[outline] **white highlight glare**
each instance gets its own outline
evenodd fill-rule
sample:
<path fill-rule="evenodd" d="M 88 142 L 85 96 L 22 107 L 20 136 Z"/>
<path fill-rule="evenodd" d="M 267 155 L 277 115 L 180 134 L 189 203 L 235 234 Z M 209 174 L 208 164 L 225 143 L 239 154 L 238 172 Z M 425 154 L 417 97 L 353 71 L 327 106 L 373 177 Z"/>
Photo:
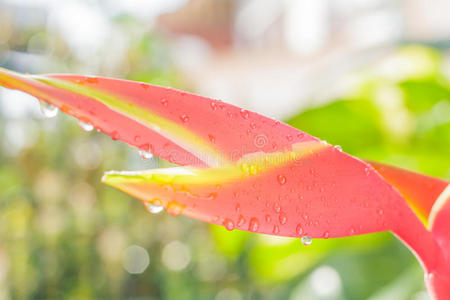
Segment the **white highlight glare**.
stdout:
<path fill-rule="evenodd" d="M 338 295 L 342 287 L 341 279 L 337 271 L 333 268 L 329 266 L 322 266 L 313 271 L 310 277 L 311 286 L 315 293 L 320 296 L 326 297 L 330 297 Z"/>
<path fill-rule="evenodd" d="M 122 263 L 125 270 L 131 274 L 140 274 L 144 272 L 148 266 L 150 262 L 150 258 L 148 253 L 145 249 L 137 245 L 133 245 L 125 249 Z"/>
<path fill-rule="evenodd" d="M 225 288 L 217 293 L 215 300 L 242 300 L 243 298 L 241 293 L 237 290 L 233 288 Z"/>
<path fill-rule="evenodd" d="M 191 259 L 190 251 L 184 244 L 179 241 L 175 240 L 166 245 L 163 249 L 162 254 L 162 260 L 164 264 L 169 269 L 173 271 L 180 271 L 187 267 Z"/>
<path fill-rule="evenodd" d="M 307 55 L 313 53 L 321 48 L 324 44 L 328 36 L 327 18 L 328 8 L 328 1 L 320 0 L 306 0 L 302 1 L 290 0 L 285 2 L 286 4 L 286 17 L 284 21 L 284 37 L 289 49 L 295 53 Z"/>
<path fill-rule="evenodd" d="M 12 90 L 0 87 L 0 109 L 1 113 L 5 118 L 10 119 L 22 119 L 27 117 L 31 113 L 33 113 L 37 116 L 42 117 L 39 110 L 38 106 L 36 104 L 38 100 L 34 97 L 23 92 L 15 90 Z"/>

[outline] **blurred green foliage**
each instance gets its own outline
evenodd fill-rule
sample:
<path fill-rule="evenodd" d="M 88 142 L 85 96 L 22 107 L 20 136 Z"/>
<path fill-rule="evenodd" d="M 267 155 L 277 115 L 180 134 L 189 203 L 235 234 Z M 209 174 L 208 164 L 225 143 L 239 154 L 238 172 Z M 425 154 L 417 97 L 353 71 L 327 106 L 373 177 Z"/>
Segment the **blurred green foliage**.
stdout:
<path fill-rule="evenodd" d="M 103 170 L 151 167 L 156 162 L 143 162 L 135 150 L 98 133 L 83 133 L 72 118 L 65 116 L 47 120 L 32 116 L 20 122 L 37 131 L 35 142 L 17 153 L 8 153 L 5 142 L 0 156 L 0 299 L 298 299 L 411 299 L 424 289 L 421 268 L 409 250 L 389 233 L 331 240 L 314 240 L 311 246 L 302 246 L 299 240 L 267 236 L 236 231 L 230 232 L 221 227 L 205 224 L 182 217 L 171 217 L 166 214 L 150 215 L 140 202 L 99 183 Z M 387 57 L 379 64 L 353 75 L 358 81 L 347 94 L 324 105 L 304 110 L 288 121 L 291 125 L 342 147 L 347 152 L 361 157 L 389 163 L 449 179 L 450 171 L 450 82 L 442 73 L 442 55 L 435 50 L 418 46 L 407 46 Z M 160 37 L 145 33 L 130 43 L 125 61 L 127 78 L 178 87 L 182 83 L 165 55 L 164 41 Z M 131 274 L 123 267 L 124 251 L 131 245 L 138 245 L 147 250 L 151 263 L 142 274 Z M 314 273 L 325 266 L 337 272 L 339 285 L 332 295 L 320 295 L 314 288 Z M 115 20 L 134 32 L 139 25 L 126 18 Z M 3 137 L 12 121 L 4 116 L 0 121 L 0 129 Z M 79 63 L 71 56 L 74 67 Z M 69 64 L 69 70 L 78 70 Z"/>
<path fill-rule="evenodd" d="M 309 109 L 290 119 L 288 123 L 313 135 L 342 146 L 345 152 L 364 158 L 389 163 L 435 176 L 450 179 L 450 81 L 444 75 L 443 59 L 438 51 L 420 46 L 406 46 L 383 60 L 379 64 L 354 75 L 358 80 L 358 84 L 342 98 L 323 106 Z"/>

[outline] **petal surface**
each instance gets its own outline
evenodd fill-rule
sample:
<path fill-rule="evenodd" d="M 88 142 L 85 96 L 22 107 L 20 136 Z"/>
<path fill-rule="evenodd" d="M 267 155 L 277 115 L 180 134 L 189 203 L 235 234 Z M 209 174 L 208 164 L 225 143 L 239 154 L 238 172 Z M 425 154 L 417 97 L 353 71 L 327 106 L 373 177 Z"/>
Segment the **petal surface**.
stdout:
<path fill-rule="evenodd" d="M 284 236 L 310 236 L 316 238 L 330 238 L 391 230 L 417 253 L 427 270 L 434 270 L 442 254 L 433 236 L 419 219 L 426 220 L 428 215 L 433 216 L 431 223 L 440 223 L 439 212 L 447 205 L 434 205 L 443 183 L 373 163 L 367 163 L 286 124 L 223 102 L 164 87 L 118 79 L 61 74 L 39 75 L 24 75 L 0 68 L 0 85 L 23 91 L 51 104 L 117 139 L 185 167 L 172 170 L 153 170 L 145 172 L 112 172 L 105 175 L 103 181 L 144 201 L 163 203 L 168 211 L 175 215 L 181 214 L 230 228 Z M 425 188 L 415 189 L 412 182 L 425 183 Z"/>

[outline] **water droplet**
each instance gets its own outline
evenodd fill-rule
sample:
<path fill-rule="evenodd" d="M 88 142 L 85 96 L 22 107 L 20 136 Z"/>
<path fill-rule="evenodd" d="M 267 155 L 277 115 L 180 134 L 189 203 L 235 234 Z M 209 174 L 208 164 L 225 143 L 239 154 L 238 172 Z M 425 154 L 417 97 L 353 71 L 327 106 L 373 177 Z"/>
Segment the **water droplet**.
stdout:
<path fill-rule="evenodd" d="M 141 136 L 137 135 L 134 137 L 134 141 L 137 142 L 139 142 L 141 140 Z"/>
<path fill-rule="evenodd" d="M 249 224 L 249 231 L 256 232 L 259 228 L 259 222 L 257 218 L 251 218 Z"/>
<path fill-rule="evenodd" d="M 249 174 L 250 170 L 250 168 L 248 164 L 247 163 L 243 163 L 242 165 L 241 163 L 241 171 L 245 173 Z"/>
<path fill-rule="evenodd" d="M 249 173 L 252 175 L 256 175 L 258 173 L 258 169 L 256 165 L 250 165 L 249 169 Z"/>
<path fill-rule="evenodd" d="M 153 203 L 148 202 L 144 202 L 145 205 L 148 211 L 153 214 L 157 214 L 161 212 L 164 208 L 160 200 L 156 199 L 157 200 L 153 200 Z"/>
<path fill-rule="evenodd" d="M 249 117 L 249 111 L 244 109 L 241 109 L 240 113 L 243 118 L 246 119 Z"/>
<path fill-rule="evenodd" d="M 270 215 L 266 215 L 265 218 L 266 222 L 269 223 L 271 222 L 271 216 Z"/>
<path fill-rule="evenodd" d="M 241 204 L 236 204 L 235 208 L 236 212 L 240 212 L 240 208 L 241 210 L 240 205 Z"/>
<path fill-rule="evenodd" d="M 161 101 L 160 101 L 163 106 L 167 106 L 168 104 L 168 100 L 166 98 L 162 98 Z"/>
<path fill-rule="evenodd" d="M 303 233 L 303 229 L 301 225 L 302 224 L 298 224 L 296 228 L 296 232 L 300 237 Z"/>
<path fill-rule="evenodd" d="M 141 150 L 143 150 L 149 152 L 153 152 L 153 146 L 150 144 L 147 143 L 142 145 L 138 148 Z M 165 147 L 168 145 L 166 144 L 163 146 Z"/>
<path fill-rule="evenodd" d="M 377 209 L 377 214 L 380 215 L 382 215 L 384 213 L 382 209 L 380 208 Z"/>
<path fill-rule="evenodd" d="M 367 167 L 364 169 L 366 176 L 369 176 L 370 174 L 370 169 Z"/>
<path fill-rule="evenodd" d="M 177 216 L 181 214 L 184 208 L 184 206 L 174 201 L 170 201 L 172 202 L 169 202 L 166 209 L 169 214 L 173 216 Z"/>
<path fill-rule="evenodd" d="M 312 242 L 312 241 L 311 237 L 307 236 L 303 236 L 301 239 L 302 244 L 306 246 L 310 245 Z"/>
<path fill-rule="evenodd" d="M 217 198 L 218 194 L 215 192 L 211 192 L 213 193 L 209 193 L 206 197 L 200 197 L 206 200 L 213 200 Z"/>
<path fill-rule="evenodd" d="M 241 215 L 240 215 L 237 222 L 237 226 L 239 227 L 243 226 L 245 222 L 245 218 Z"/>
<path fill-rule="evenodd" d="M 286 214 L 282 212 L 281 214 L 280 212 L 279 219 L 280 224 L 284 225 L 285 223 L 286 225 L 287 220 L 287 216 Z"/>
<path fill-rule="evenodd" d="M 274 225 L 273 229 L 272 233 L 273 231 L 273 234 L 278 234 L 280 230 L 279 229 L 278 225 Z"/>
<path fill-rule="evenodd" d="M 46 118 L 51 118 L 56 116 L 58 112 L 58 108 L 55 106 L 44 101 L 41 101 L 40 103 L 40 107 L 41 111 Z"/>
<path fill-rule="evenodd" d="M 286 182 L 286 177 L 283 175 L 278 175 L 277 178 L 278 182 L 280 185 L 284 185 Z"/>
<path fill-rule="evenodd" d="M 329 237 L 329 232 L 327 231 L 325 231 L 323 235 L 324 240 L 325 239 L 328 239 Z"/>
<path fill-rule="evenodd" d="M 215 143 L 215 137 L 213 135 L 209 134 L 208 137 L 211 143 Z"/>
<path fill-rule="evenodd" d="M 275 203 L 274 206 L 274 210 L 276 213 L 280 213 L 281 209 L 281 207 L 279 203 Z"/>
<path fill-rule="evenodd" d="M 141 157 L 142 158 L 145 160 L 151 159 L 153 156 L 153 154 L 147 151 L 141 150 L 139 150 L 139 154 Z"/>
<path fill-rule="evenodd" d="M 349 232 L 350 235 L 354 235 L 355 233 L 355 229 L 352 227 L 350 227 Z"/>
<path fill-rule="evenodd" d="M 97 84 L 98 82 L 98 78 L 94 77 L 87 77 L 86 80 L 87 83 L 93 84 Z"/>
<path fill-rule="evenodd" d="M 210 105 L 211 109 L 215 111 L 217 108 L 217 106 L 215 102 L 210 102 Z"/>
<path fill-rule="evenodd" d="M 80 120 L 78 122 L 81 129 L 87 132 L 92 131 L 94 128 L 95 127 L 91 124 Z"/>
<path fill-rule="evenodd" d="M 229 219 L 225 219 L 223 223 L 224 227 L 228 230 L 230 231 L 234 229 L 234 223 L 233 221 Z"/>
<path fill-rule="evenodd" d="M 343 150 L 341 146 L 339 145 L 335 145 L 335 147 L 338 151 L 342 152 Z"/>
<path fill-rule="evenodd" d="M 184 123 L 190 122 L 189 121 L 189 117 L 186 115 L 184 114 L 180 116 L 181 121 Z"/>
<path fill-rule="evenodd" d="M 119 133 L 117 132 L 119 131 L 113 131 L 110 135 L 113 141 L 114 140 L 118 140 L 120 137 Z"/>
<path fill-rule="evenodd" d="M 293 139 L 294 138 L 290 135 L 287 135 L 286 137 L 288 141 L 292 141 Z"/>

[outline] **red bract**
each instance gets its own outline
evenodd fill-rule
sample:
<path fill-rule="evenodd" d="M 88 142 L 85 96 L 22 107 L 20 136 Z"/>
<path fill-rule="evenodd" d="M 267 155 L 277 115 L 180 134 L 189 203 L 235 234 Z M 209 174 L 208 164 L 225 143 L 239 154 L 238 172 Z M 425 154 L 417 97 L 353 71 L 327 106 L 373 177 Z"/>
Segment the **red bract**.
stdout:
<path fill-rule="evenodd" d="M 118 139 L 184 167 L 133 172 L 107 172 L 102 181 L 151 204 L 162 205 L 173 215 L 181 214 L 204 221 L 225 226 L 228 230 L 237 229 L 275 235 L 292 237 L 333 238 L 390 230 L 408 245 L 421 261 L 426 272 L 427 285 L 436 299 L 447 299 L 450 294 L 450 244 L 450 193 L 449 182 L 377 163 L 363 161 L 347 154 L 327 143 L 280 122 L 222 102 L 175 90 L 142 83 L 106 78 L 71 75 L 52 75 L 26 76 L 0 68 L 0 85 L 24 91 L 58 107 L 63 111 Z"/>

